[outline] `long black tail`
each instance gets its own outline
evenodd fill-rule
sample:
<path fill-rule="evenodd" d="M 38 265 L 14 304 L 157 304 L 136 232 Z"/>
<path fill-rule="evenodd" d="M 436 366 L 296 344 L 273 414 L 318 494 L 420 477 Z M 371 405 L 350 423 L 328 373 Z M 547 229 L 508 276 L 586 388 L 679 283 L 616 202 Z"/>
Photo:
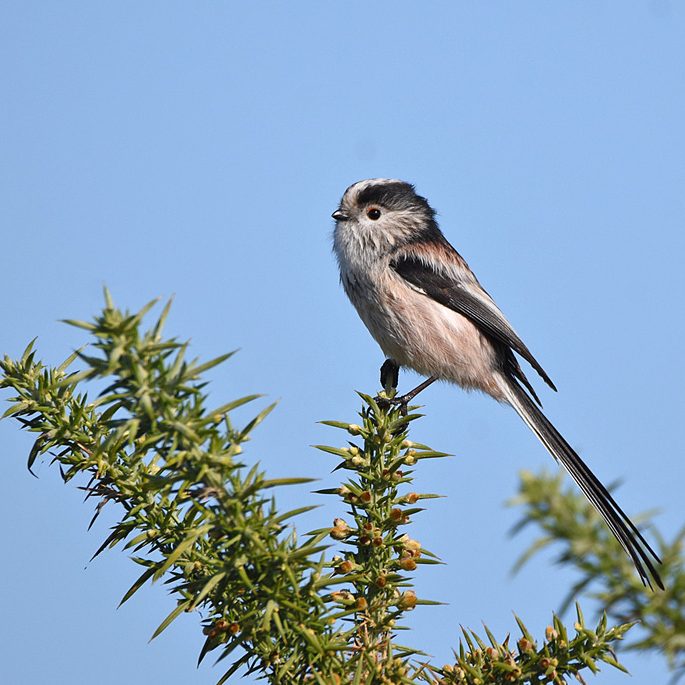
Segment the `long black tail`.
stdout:
<path fill-rule="evenodd" d="M 502 377 L 502 389 L 509 402 L 550 453 L 569 473 L 592 504 L 603 517 L 609 528 L 632 560 L 643 582 L 652 589 L 652 580 L 659 588 L 665 589 L 653 562 L 661 563 L 659 558 L 640 532 L 616 502 L 612 496 L 573 449 L 545 416 L 515 379 Z"/>

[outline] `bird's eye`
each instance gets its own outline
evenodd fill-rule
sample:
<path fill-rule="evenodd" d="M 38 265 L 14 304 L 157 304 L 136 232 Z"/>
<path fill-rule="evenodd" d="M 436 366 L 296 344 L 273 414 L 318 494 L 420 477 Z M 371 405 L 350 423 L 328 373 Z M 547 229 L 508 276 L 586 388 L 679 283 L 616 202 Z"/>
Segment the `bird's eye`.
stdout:
<path fill-rule="evenodd" d="M 379 209 L 375 208 L 370 208 L 372 209 L 367 210 L 367 217 L 374 221 L 379 219 L 381 215 L 381 211 Z"/>

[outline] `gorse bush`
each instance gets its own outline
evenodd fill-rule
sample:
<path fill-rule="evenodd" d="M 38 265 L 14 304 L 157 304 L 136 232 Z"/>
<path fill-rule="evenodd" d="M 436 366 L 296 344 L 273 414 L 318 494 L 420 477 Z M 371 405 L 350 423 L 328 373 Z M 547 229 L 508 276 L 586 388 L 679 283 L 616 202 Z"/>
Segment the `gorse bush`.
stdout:
<path fill-rule="evenodd" d="M 396 641 L 409 611 L 440 599 L 418 597 L 412 587 L 412 575 L 439 559 L 411 536 L 411 522 L 432 495 L 412 491 L 412 475 L 426 460 L 445 455 L 409 438 L 409 426 L 420 416 L 411 411 L 405 416 L 390 404 L 361 394 L 362 407 L 356 423 L 325 421 L 340 431 L 340 446 L 320 446 L 346 480 L 337 486 L 319 491 L 338 499 L 339 517 L 319 529 L 297 537 L 291 520 L 310 506 L 282 512 L 273 497 L 273 488 L 308 481 L 302 478 L 271 479 L 244 457 L 244 444 L 273 407 L 266 407 L 244 426 L 234 426 L 230 413 L 258 396 L 244 397 L 219 406 L 209 405 L 202 374 L 228 358 L 229 354 L 205 363 L 186 359 L 187 343 L 162 335 L 169 305 L 147 330 L 142 322 L 154 302 L 135 313 L 120 311 L 107 293 L 104 311 L 91 322 L 67 321 L 89 333 L 92 342 L 55 368 L 38 361 L 32 343 L 17 361 L 5 357 L 1 364 L 0 387 L 12 390 L 6 414 L 35 436 L 27 466 L 46 455 L 57 464 L 65 481 L 76 479 L 95 504 L 95 518 L 106 504 L 117 506 L 121 516 L 96 553 L 121 544 L 141 570 L 140 577 L 122 597 L 127 602 L 146 582 L 163 581 L 175 602 L 153 635 L 158 635 L 183 612 L 197 612 L 205 638 L 200 661 L 210 653 L 227 665 L 219 683 L 239 672 L 256 674 L 272 683 L 358 684 L 432 682 L 463 684 L 562 682 L 586 669 L 596 671 L 601 661 L 621 669 L 611 650 L 631 626 L 630 619 L 610 628 L 604 615 L 594 628 L 587 627 L 579 607 L 572 632 L 556 617 L 537 640 L 519 620 L 521 636 L 500 642 L 485 628 L 485 638 L 465 629 L 451 665 L 435 666 L 425 655 Z"/>
<path fill-rule="evenodd" d="M 685 673 L 685 566 L 683 562 L 683 549 L 685 545 L 685 526 L 669 542 L 656 532 L 649 516 L 641 516 L 639 522 L 650 527 L 656 535 L 665 590 L 653 593 L 645 592 L 631 562 L 593 507 L 574 488 L 564 487 L 562 475 L 536 474 L 524 472 L 521 476 L 518 496 L 510 503 L 523 508 L 522 517 L 512 531 L 517 532 L 527 525 L 534 525 L 542 533 L 521 556 L 513 568 L 517 570 L 541 550 L 551 546 L 561 549 L 557 562 L 577 571 L 578 579 L 570 588 L 559 609 L 562 614 L 580 593 L 589 594 L 613 620 L 635 622 L 639 624 L 630 634 L 630 640 L 621 645 L 621 651 L 655 651 L 663 653 L 676 680 Z"/>

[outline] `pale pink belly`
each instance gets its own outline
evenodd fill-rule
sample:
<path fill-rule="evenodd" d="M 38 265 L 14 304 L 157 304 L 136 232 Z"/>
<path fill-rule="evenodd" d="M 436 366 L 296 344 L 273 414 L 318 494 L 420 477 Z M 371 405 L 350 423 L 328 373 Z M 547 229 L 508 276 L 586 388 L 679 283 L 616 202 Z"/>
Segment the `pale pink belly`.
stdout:
<path fill-rule="evenodd" d="M 426 376 L 435 376 L 454 382 L 467 389 L 480 389 L 499 400 L 503 399 L 497 383 L 498 368 L 496 352 L 487 338 L 481 335 L 477 327 L 466 318 L 403 284 L 392 283 L 392 288 L 383 288 L 373 305 L 358 309 L 361 317 L 385 354 L 403 366 L 407 366 Z"/>

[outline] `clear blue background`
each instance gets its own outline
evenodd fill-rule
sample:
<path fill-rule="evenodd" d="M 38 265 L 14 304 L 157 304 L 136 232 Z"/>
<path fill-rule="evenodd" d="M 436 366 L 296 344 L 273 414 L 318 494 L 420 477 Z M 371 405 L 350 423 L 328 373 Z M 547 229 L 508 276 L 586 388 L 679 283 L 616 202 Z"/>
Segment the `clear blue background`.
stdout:
<path fill-rule="evenodd" d="M 99 310 L 105 282 L 120 305 L 135 309 L 154 296 L 176 295 L 169 331 L 192 340 L 195 354 L 206 357 L 239 347 L 240 354 L 212 376 L 216 403 L 259 390 L 281 402 L 248 451 L 274 475 L 314 475 L 332 484 L 331 462 L 308 446 L 345 437 L 315 423 L 321 419 L 353 420 L 359 404 L 353 390 L 375 391 L 381 354 L 341 292 L 330 246 L 331 214 L 346 186 L 362 177 L 389 176 L 412 180 L 439 212 L 442 226 L 560 387 L 559 395 L 540 388 L 548 413 L 607 483 L 621 476 L 620 501 L 629 513 L 660 506 L 659 527 L 670 538 L 683 521 L 683 326 L 685 195 L 685 10 L 676 2 L 257 2 L 18 2 L 0 7 L 0 195 L 2 278 L 0 351 L 17 356 L 35 334 L 44 359 L 57 363 L 84 339 L 57 321 L 64 317 L 88 318 Z M 202 640 L 196 616 L 184 616 L 150 646 L 147 639 L 172 605 L 160 586 L 144 591 L 118 612 L 115 606 L 138 572 L 121 551 L 87 562 L 107 530 L 107 518 L 86 534 L 91 507 L 45 463 L 34 480 L 24 469 L 30 438 L 5 421 L 0 426 L 3 461 L 0 500 L 3 540 L 0 592 L 0 681 L 8 683 L 212 683 L 223 671 L 194 664 Z M 508 570 L 531 536 L 507 537 L 518 513 L 502 505 L 515 491 L 518 470 L 555 466 L 511 410 L 445 385 L 424 394 L 427 416 L 415 428 L 413 437 L 458 456 L 421 469 L 419 488 L 450 494 L 417 519 L 413 534 L 448 563 L 419 573 L 418 593 L 450 604 L 413 613 L 413 643 L 446 662 L 461 624 L 478 629 L 482 619 L 501 637 L 514 628 L 514 610 L 541 636 L 572 577 L 541 557 L 512 580 Z M 668 677 L 660 657 L 624 657 L 637 682 L 665 682 Z M 327 502 L 300 529 L 330 522 L 342 510 Z M 311 498 L 304 488 L 280 495 L 284 504 Z M 598 683 L 627 683 L 626 676 L 607 669 Z"/>

